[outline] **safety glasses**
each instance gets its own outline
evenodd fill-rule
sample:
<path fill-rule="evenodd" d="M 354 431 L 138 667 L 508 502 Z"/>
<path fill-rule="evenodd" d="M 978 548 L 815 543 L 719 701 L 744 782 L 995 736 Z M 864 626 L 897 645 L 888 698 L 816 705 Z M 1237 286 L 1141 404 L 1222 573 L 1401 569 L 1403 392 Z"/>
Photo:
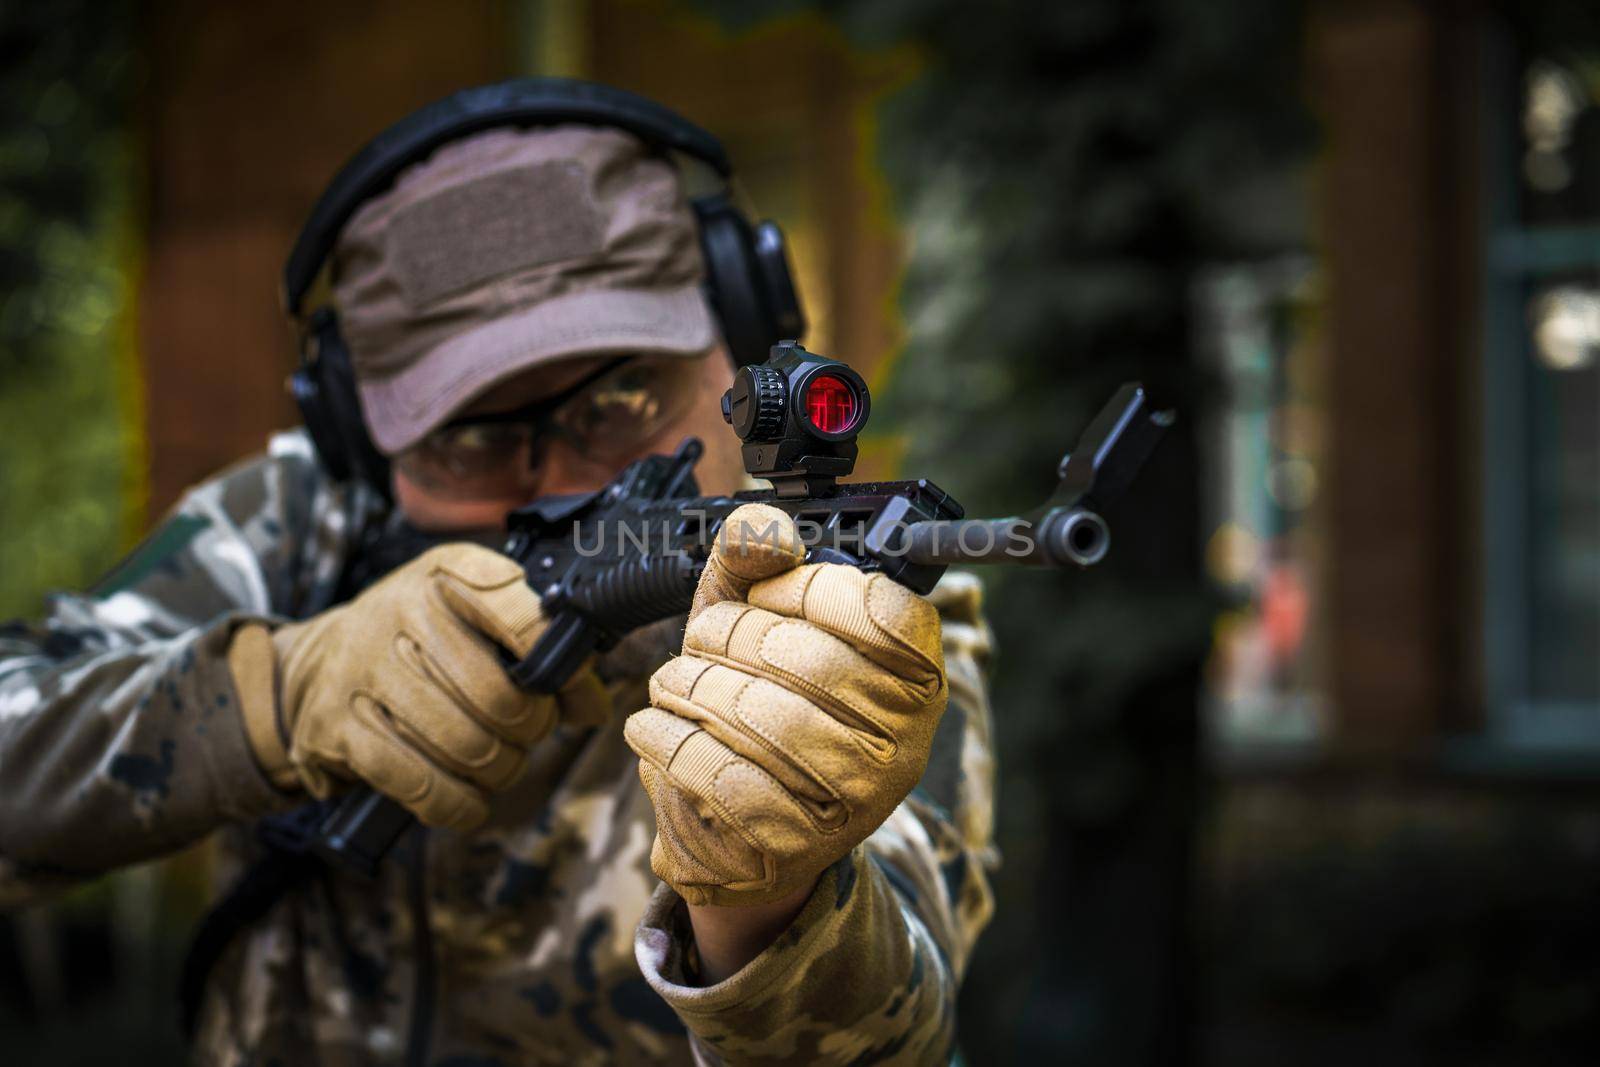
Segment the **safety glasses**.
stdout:
<path fill-rule="evenodd" d="M 606 362 L 562 392 L 514 410 L 458 418 L 429 433 L 420 443 L 394 457 L 395 466 L 420 486 L 433 494 L 454 499 L 532 498 L 538 491 L 552 442 L 559 439 L 582 460 L 597 466 L 613 466 L 636 456 L 641 449 L 687 412 L 696 394 L 697 359 L 622 356 Z"/>

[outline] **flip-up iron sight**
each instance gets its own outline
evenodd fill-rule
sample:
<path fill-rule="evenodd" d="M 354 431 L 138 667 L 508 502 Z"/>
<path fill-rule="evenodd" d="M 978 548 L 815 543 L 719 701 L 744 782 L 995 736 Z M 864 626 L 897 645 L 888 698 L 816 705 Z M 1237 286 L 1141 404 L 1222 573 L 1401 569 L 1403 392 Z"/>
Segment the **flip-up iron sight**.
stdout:
<path fill-rule="evenodd" d="M 900 530 L 870 539 L 881 552 L 897 554 L 912 566 L 999 562 L 1088 566 L 1098 562 L 1109 548 L 1110 528 L 1094 507 L 1125 489 L 1172 418 L 1172 412 L 1150 412 L 1142 386 L 1125 384 L 1090 426 L 1076 448 L 1059 462 L 1057 490 L 1044 505 L 1024 515 L 995 520 L 961 519 L 959 505 L 943 493 L 942 510 L 955 518 L 905 514 Z M 850 475 L 858 453 L 856 439 L 870 412 L 870 395 L 862 377 L 844 363 L 808 351 L 793 340 L 775 345 L 766 364 L 742 367 L 722 399 L 722 413 L 741 440 L 745 469 L 751 476 L 768 480 L 778 501 L 831 497 L 879 487 L 839 485 L 837 479 Z"/>

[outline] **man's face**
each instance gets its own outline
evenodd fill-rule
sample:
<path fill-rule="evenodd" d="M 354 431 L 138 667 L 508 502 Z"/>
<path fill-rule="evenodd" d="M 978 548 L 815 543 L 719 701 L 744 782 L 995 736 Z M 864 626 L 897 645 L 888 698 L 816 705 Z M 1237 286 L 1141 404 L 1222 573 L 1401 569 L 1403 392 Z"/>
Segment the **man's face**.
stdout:
<path fill-rule="evenodd" d="M 540 496 L 584 492 L 600 489 L 633 460 L 652 453 L 671 452 L 685 436 L 698 436 L 707 448 L 695 470 L 702 492 L 729 493 L 737 489 L 743 472 L 737 440 L 720 416 L 720 398 L 733 379 L 732 363 L 720 345 L 695 358 L 612 355 L 565 360 L 533 368 L 486 391 L 446 425 L 395 458 L 393 484 L 396 502 L 411 523 L 423 530 L 471 532 L 501 528 L 507 513 Z M 540 402 L 570 394 L 554 410 L 545 405 L 537 433 L 526 420 L 495 421 L 506 413 L 540 409 Z"/>

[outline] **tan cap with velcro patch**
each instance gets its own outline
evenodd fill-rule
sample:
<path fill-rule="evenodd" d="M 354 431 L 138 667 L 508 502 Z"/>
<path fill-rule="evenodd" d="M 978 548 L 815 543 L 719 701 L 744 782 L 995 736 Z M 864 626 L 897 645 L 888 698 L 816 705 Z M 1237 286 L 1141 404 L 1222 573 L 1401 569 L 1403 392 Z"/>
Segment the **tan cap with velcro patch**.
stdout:
<path fill-rule="evenodd" d="M 402 174 L 393 189 L 363 205 L 343 230 L 332 257 L 333 291 L 369 428 L 379 449 L 390 456 L 409 447 L 495 384 L 543 362 L 622 352 L 696 356 L 711 348 L 717 333 L 700 287 L 703 271 L 694 218 L 673 165 L 626 132 L 588 126 L 568 125 L 529 130 L 498 129 L 448 144 Z"/>

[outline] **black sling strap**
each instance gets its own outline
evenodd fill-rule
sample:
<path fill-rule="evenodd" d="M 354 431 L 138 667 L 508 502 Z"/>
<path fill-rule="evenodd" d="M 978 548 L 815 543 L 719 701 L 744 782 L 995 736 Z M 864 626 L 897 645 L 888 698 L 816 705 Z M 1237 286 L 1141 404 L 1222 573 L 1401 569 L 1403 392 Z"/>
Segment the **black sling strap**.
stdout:
<path fill-rule="evenodd" d="M 202 918 L 184 960 L 179 985 L 180 1015 L 184 1036 L 192 1042 L 209 976 L 230 944 L 243 932 L 264 918 L 279 901 L 324 873 L 326 865 L 310 850 L 311 842 L 336 805 L 336 798 L 307 804 L 286 813 L 261 819 L 254 828 L 266 850 Z M 344 603 L 391 571 L 444 540 L 396 521 L 378 523 L 363 531 L 340 580 L 333 603 Z M 372 968 L 370 962 L 345 945 L 345 971 L 355 987 L 360 989 Z"/>
<path fill-rule="evenodd" d="M 261 821 L 256 828 L 266 850 L 204 917 L 184 959 L 179 985 L 181 1023 L 186 1040 L 193 1040 L 208 979 L 224 952 L 240 933 L 262 919 L 278 901 L 309 880 L 318 872 L 319 862 L 308 850 L 309 844 L 331 805 L 320 801 Z"/>

